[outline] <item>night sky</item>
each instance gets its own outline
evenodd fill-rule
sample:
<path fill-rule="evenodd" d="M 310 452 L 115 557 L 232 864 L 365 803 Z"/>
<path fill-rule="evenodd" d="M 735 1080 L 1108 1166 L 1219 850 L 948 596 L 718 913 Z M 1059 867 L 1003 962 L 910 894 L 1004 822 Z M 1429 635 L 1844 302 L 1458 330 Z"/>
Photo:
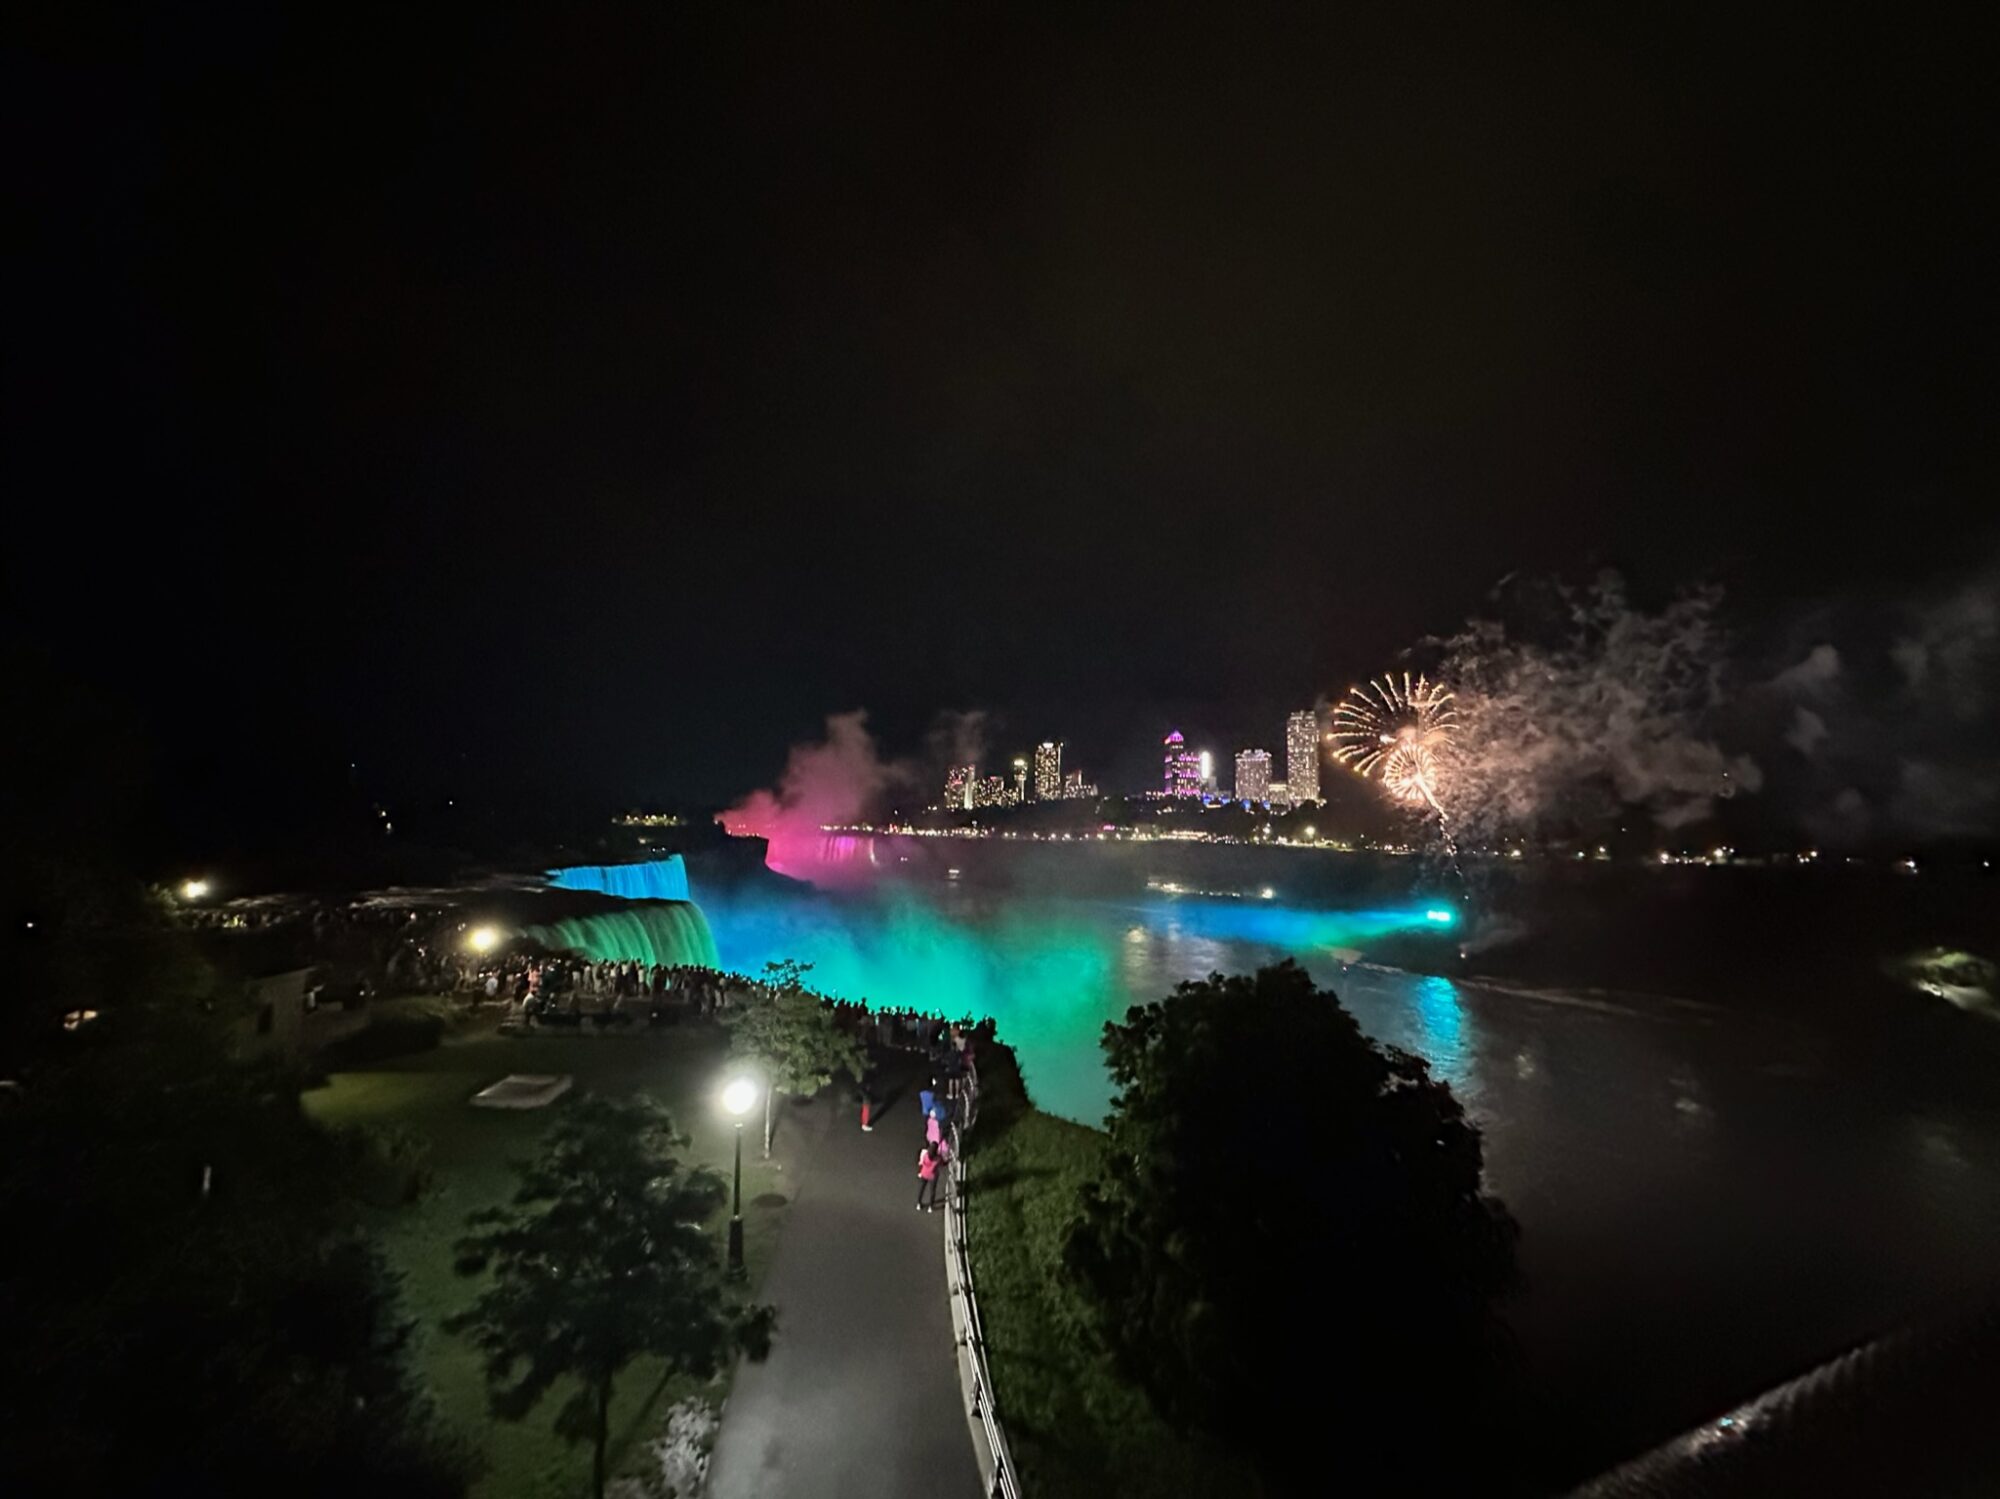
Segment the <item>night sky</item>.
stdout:
<path fill-rule="evenodd" d="M 1239 11 L 829 6 L 570 8 L 532 22 L 173 9 L 117 22 L 44 14 L 6 53 L 11 173 L 5 446 L 10 644 L 136 716 L 167 778 L 211 799 L 288 796 L 353 761 L 381 792 L 726 798 L 767 780 L 828 712 L 863 706 L 892 745 L 912 749 L 938 709 L 990 709 L 1002 747 L 1060 734 L 1088 770 L 1114 780 L 1172 721 L 1277 748 L 1276 719 L 1466 617 L 1502 575 L 1624 569 L 1642 595 L 1720 581 L 1746 637 L 1805 648 L 1792 623 L 1830 607 L 1960 587 L 1994 554 L 1994 57 L 1970 36 L 1847 10 L 1703 20 L 1686 8 L 1300 10 L 1260 22 Z"/>

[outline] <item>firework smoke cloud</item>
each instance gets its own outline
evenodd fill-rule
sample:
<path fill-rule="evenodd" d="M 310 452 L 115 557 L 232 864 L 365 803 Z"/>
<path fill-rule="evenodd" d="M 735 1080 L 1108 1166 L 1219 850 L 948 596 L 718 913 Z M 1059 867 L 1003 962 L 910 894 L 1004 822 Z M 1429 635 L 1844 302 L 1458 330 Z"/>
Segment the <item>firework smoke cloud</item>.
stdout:
<path fill-rule="evenodd" d="M 1619 805 L 1641 809 L 1663 827 L 1677 827 L 1710 815 L 1717 799 L 1758 789 L 1763 778 L 1754 760 L 1727 752 L 1712 736 L 1710 721 L 1724 702 L 1726 641 L 1718 620 L 1719 590 L 1691 592 L 1655 614 L 1631 606 L 1620 578 L 1607 573 L 1586 589 L 1552 586 L 1540 628 L 1512 629 L 1497 620 L 1474 620 L 1458 635 L 1436 643 L 1442 654 L 1439 676 L 1456 691 L 1457 724 L 1452 759 L 1441 779 L 1443 801 L 1462 835 L 1526 830 L 1554 818 L 1598 814 Z"/>

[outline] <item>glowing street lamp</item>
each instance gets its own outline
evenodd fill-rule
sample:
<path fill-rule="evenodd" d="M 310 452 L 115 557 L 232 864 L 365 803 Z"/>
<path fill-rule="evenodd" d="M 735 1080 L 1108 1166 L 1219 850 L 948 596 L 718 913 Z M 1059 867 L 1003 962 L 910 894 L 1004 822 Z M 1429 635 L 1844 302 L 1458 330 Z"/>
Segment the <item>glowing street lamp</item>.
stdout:
<path fill-rule="evenodd" d="M 492 951 L 500 942 L 500 932 L 490 925 L 483 925 L 470 930 L 465 940 L 467 947 L 474 952 L 483 954 Z"/>
<path fill-rule="evenodd" d="M 741 1215 L 741 1180 L 744 1116 L 755 1106 L 761 1090 L 758 1082 L 749 1076 L 738 1076 L 725 1086 L 722 1093 L 722 1102 L 726 1111 L 735 1117 L 735 1137 L 732 1217 L 730 1221 L 727 1256 L 727 1270 L 730 1277 L 740 1278 L 744 1273 L 743 1230 Z"/>
<path fill-rule="evenodd" d="M 210 885 L 207 880 L 199 878 L 190 878 L 181 885 L 180 894 L 185 901 L 196 902 L 206 897 L 210 891 Z"/>

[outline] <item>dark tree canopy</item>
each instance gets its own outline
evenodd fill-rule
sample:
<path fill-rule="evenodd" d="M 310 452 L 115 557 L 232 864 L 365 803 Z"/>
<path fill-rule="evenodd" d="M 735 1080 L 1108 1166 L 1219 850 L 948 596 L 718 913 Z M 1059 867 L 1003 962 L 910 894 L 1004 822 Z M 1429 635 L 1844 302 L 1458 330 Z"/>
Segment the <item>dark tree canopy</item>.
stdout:
<path fill-rule="evenodd" d="M 409 1323 L 399 1314 L 394 1278 L 352 1220 L 352 1154 L 303 1115 L 296 1076 L 229 1058 L 230 996 L 182 938 L 160 926 L 133 922 L 80 925 L 51 935 L 39 972 L 62 978 L 65 1001 L 101 1009 L 100 1018 L 68 1033 L 35 1009 L 5 1036 L 8 1091 L 0 1096 L 0 1196 L 8 1226 L 0 1241 L 0 1397 L 11 1439 L 0 1441 L 0 1493 L 452 1495 L 463 1492 L 468 1456 L 441 1432 L 408 1360 Z M 109 891 L 100 909 L 143 909 Z"/>
<path fill-rule="evenodd" d="M 1170 1419 L 1192 1423 L 1253 1454 L 1277 1492 L 1334 1487 L 1365 1493 L 1430 1491 L 1460 1465 L 1478 1471 L 1487 1381 L 1504 1344 L 1492 1304 L 1513 1282 L 1516 1226 L 1499 1201 L 1483 1193 L 1481 1135 L 1421 1059 L 1371 1042 L 1339 1002 L 1290 961 L 1246 977 L 1212 976 L 1106 1026 L 1104 1044 L 1116 1086 L 1106 1170 L 1084 1190 L 1081 1215 L 1070 1227 L 1065 1256 L 1108 1347 Z"/>
<path fill-rule="evenodd" d="M 609 1409 L 615 1379 L 632 1360 L 647 1355 L 664 1358 L 673 1372 L 709 1377 L 741 1348 L 760 1358 L 768 1349 L 773 1319 L 770 1308 L 735 1305 L 722 1288 L 716 1240 L 703 1223 L 726 1199 L 722 1179 L 704 1167 L 685 1171 L 673 1152 L 684 1144 L 665 1111 L 649 1099 L 584 1096 L 567 1104 L 536 1159 L 516 1166 L 521 1182 L 510 1207 L 476 1213 L 459 1248 L 461 1274 L 493 1273 L 486 1290 L 447 1328 L 468 1334 L 485 1355 L 493 1412 L 505 1420 L 522 1420 L 563 1380 L 575 1381 L 554 1422 L 560 1436 L 593 1444 L 595 1491 L 604 1492 Z"/>

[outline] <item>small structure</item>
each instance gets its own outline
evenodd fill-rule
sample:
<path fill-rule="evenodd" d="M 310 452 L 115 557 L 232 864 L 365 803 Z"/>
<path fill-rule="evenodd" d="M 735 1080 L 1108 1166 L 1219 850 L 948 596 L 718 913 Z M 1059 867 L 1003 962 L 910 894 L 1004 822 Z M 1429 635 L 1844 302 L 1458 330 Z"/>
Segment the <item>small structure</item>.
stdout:
<path fill-rule="evenodd" d="M 569 1075 L 532 1075 L 512 1074 L 480 1091 L 469 1102 L 476 1107 L 522 1110 L 545 1107 L 571 1089 L 573 1078 Z"/>

